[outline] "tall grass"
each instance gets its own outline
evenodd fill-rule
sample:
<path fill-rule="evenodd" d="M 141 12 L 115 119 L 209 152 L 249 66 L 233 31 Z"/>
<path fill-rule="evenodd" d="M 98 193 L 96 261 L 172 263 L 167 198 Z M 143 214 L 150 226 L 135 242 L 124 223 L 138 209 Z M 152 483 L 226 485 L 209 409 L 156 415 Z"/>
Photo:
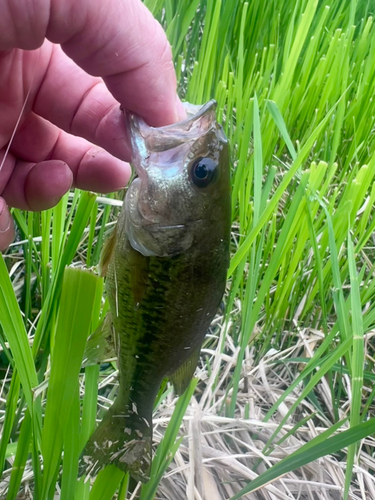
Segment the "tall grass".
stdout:
<path fill-rule="evenodd" d="M 233 243 L 223 332 L 233 339 L 233 353 L 227 353 L 225 341 L 217 343 L 216 349 L 235 358 L 228 370 L 224 360 L 210 379 L 211 394 L 220 385 L 220 374 L 232 372 L 226 379 L 226 403 L 219 411 L 229 419 L 246 418 L 247 410 L 240 397 L 250 345 L 257 363 L 270 351 L 295 345 L 302 330 L 321 332 L 320 340 L 309 356 L 283 360 L 293 377 L 276 400 L 264 408 L 264 422 L 270 421 L 279 410 L 284 416 L 264 446 L 254 471 L 265 470 L 252 483 L 237 485 L 234 500 L 305 464 L 348 447 L 344 455 L 346 476 L 341 495 L 347 499 L 356 483 L 355 466 L 360 459 L 360 441 L 375 431 L 371 333 L 375 324 L 375 286 L 373 260 L 375 148 L 375 48 L 374 3 L 369 1 L 311 0 L 246 2 L 242 0 L 144 0 L 164 26 L 173 48 L 180 94 L 192 103 L 200 103 L 214 96 L 218 102 L 218 115 L 230 140 L 233 160 L 232 184 Z M 3 478 L 1 495 L 10 500 L 17 497 L 26 463 L 35 499 L 52 499 L 56 491 L 64 499 L 94 499 L 127 498 L 128 478 L 113 467 L 101 471 L 93 485 L 76 480 L 78 455 L 106 404 L 114 399 L 113 366 L 91 367 L 80 373 L 80 361 L 87 336 L 102 315 L 100 300 L 102 281 L 90 273 L 70 268 L 64 272 L 67 265 L 97 264 L 105 233 L 117 214 L 110 204 L 96 204 L 94 195 L 76 192 L 73 197 L 66 196 L 56 208 L 38 215 L 14 211 L 21 240 L 0 261 L 0 314 L 3 376 L 0 462 Z M 141 499 L 152 499 L 179 445 L 178 429 L 194 389 L 194 383 L 177 405 L 155 457 L 151 482 L 140 491 Z M 271 468 L 266 460 L 285 437 L 282 426 L 293 421 L 292 435 L 310 419 L 324 419 L 328 429 Z M 329 382 L 331 413 L 327 414 L 316 390 L 325 379 Z M 310 413 L 299 423 L 293 417 L 304 400 L 309 402 Z M 170 388 L 163 385 L 157 404 L 170 396 Z M 298 395 L 292 404 L 284 405 L 298 387 Z M 343 383 L 344 373 L 350 383 Z"/>

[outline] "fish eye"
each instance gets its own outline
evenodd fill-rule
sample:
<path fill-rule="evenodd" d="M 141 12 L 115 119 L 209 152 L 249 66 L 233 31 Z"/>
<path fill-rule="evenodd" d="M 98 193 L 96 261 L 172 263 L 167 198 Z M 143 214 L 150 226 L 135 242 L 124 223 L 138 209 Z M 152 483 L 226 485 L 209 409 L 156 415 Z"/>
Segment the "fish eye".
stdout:
<path fill-rule="evenodd" d="M 193 164 L 191 170 L 191 177 L 193 182 L 196 186 L 201 188 L 206 187 L 215 179 L 217 170 L 217 164 L 212 158 L 206 157 L 199 157 Z"/>

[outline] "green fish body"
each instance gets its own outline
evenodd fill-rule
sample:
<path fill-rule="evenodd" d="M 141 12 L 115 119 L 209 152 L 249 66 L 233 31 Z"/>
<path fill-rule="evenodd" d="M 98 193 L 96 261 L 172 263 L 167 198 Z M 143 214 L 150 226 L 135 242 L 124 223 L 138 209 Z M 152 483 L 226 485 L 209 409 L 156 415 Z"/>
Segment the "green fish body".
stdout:
<path fill-rule="evenodd" d="M 229 256 L 230 228 L 230 174 L 227 139 L 215 118 L 215 102 L 211 101 L 202 107 L 186 105 L 188 119 L 169 127 L 149 128 L 139 117 L 129 116 L 129 123 L 134 157 L 133 162 L 138 175 L 129 187 L 117 225 L 102 253 L 102 267 L 106 276 L 106 289 L 111 311 L 98 333 L 110 339 L 117 355 L 119 374 L 119 390 L 117 398 L 84 449 L 81 461 L 81 472 L 95 474 L 106 464 L 113 464 L 145 483 L 149 477 L 152 452 L 152 414 L 154 401 L 163 379 L 169 376 L 177 393 L 182 394 L 188 385 L 196 367 L 203 339 L 220 303 L 225 287 Z M 100 344 L 93 333 L 93 342 L 100 351 Z"/>

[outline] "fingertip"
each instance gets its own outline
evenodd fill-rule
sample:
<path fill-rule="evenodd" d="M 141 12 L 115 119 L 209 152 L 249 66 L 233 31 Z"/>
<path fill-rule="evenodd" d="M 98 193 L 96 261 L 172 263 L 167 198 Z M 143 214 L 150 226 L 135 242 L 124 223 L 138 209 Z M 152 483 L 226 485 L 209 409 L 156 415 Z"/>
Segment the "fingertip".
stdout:
<path fill-rule="evenodd" d="M 73 183 L 73 175 L 69 167 L 65 162 L 58 160 L 50 160 L 38 163 L 30 170 L 25 181 L 25 196 L 29 209 L 33 211 L 42 211 L 56 205 L 64 194 L 69 190 Z"/>
<path fill-rule="evenodd" d="M 13 221 L 6 203 L 4 199 L 0 197 L 0 252 L 5 251 L 12 242 L 15 234 Z"/>
<path fill-rule="evenodd" d="M 100 193 L 107 193 L 120 190 L 126 186 L 131 176 L 131 169 L 129 164 L 111 155 L 106 151 L 97 147 L 92 147 L 85 154 L 79 166 L 76 175 L 75 184 L 79 189 L 89 190 Z"/>

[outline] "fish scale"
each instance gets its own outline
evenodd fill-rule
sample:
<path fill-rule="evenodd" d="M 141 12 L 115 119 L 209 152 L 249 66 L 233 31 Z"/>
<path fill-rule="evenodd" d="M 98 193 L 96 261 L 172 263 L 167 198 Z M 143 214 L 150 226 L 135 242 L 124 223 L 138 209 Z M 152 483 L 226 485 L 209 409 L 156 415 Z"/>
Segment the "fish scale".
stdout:
<path fill-rule="evenodd" d="M 130 186 L 115 230 L 102 252 L 102 268 L 106 278 L 106 290 L 110 307 L 110 315 L 93 335 L 91 343 L 89 338 L 86 357 L 89 363 L 97 361 L 95 353 L 106 352 L 98 340 L 100 335 L 116 346 L 119 374 L 119 388 L 117 398 L 90 439 L 82 454 L 80 472 L 93 475 L 107 464 L 114 464 L 138 480 L 145 482 L 149 479 L 152 450 L 152 412 L 155 398 L 163 379 L 169 376 L 178 394 L 182 394 L 188 385 L 196 367 L 202 342 L 223 295 L 229 259 L 230 225 L 230 203 L 228 150 L 225 136 L 215 119 L 213 101 L 204 106 L 188 108 L 188 120 L 169 127 L 153 129 L 136 117 L 129 118 L 134 156 L 133 160 L 138 176 Z"/>

